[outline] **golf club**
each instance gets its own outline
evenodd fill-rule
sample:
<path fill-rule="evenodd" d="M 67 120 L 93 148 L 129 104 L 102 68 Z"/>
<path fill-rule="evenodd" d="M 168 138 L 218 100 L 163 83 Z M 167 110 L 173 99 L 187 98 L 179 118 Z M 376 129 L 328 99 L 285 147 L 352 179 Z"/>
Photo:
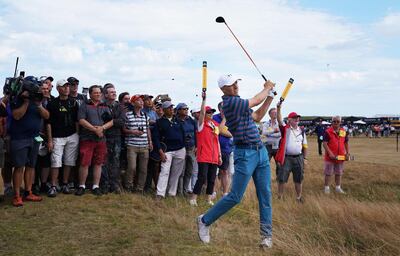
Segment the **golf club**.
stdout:
<path fill-rule="evenodd" d="M 216 22 L 219 23 L 224 23 L 231 33 L 245 53 L 252 63 L 258 72 L 262 77 L 265 80 L 263 81 L 267 81 L 266 77 L 263 75 L 251 57 L 241 43 L 235 35 L 222 16 L 220 16 L 216 18 Z M 277 94 L 275 90 L 273 91 L 274 95 L 278 95 Z"/>

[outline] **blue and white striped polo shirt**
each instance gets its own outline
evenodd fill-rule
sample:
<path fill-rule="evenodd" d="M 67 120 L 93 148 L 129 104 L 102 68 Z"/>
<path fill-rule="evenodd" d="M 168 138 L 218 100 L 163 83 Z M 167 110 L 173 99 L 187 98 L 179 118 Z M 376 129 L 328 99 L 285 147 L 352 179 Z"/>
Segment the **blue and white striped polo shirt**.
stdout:
<path fill-rule="evenodd" d="M 227 96 L 222 96 L 223 102 L 223 110 L 227 121 L 226 124 L 233 136 L 234 144 L 242 144 L 246 145 L 251 144 L 262 144 L 259 132 L 253 119 L 252 114 L 253 110 L 249 108 L 249 100 L 245 99 L 242 99 L 238 96 Z"/>

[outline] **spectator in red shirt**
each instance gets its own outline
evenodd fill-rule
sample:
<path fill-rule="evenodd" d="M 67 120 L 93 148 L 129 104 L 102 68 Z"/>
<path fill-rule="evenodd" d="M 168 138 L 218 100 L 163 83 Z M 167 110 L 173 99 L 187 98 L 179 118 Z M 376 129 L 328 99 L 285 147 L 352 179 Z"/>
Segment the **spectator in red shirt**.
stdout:
<path fill-rule="evenodd" d="M 344 161 L 348 159 L 349 157 L 348 135 L 344 129 L 340 127 L 341 120 L 341 116 L 334 116 L 332 119 L 332 125 L 326 130 L 324 135 L 323 146 L 325 150 L 324 172 L 325 176 L 325 183 L 324 192 L 329 195 L 330 189 L 329 185 L 330 181 L 330 178 L 334 173 L 336 186 L 335 191 L 338 193 L 345 194 L 341 187 L 341 177 L 342 179 Z"/>

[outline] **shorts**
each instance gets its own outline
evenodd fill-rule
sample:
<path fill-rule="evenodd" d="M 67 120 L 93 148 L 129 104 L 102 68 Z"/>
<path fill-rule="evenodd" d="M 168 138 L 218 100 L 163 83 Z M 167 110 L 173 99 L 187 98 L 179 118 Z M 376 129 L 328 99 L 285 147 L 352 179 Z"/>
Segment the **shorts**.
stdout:
<path fill-rule="evenodd" d="M 10 145 L 11 146 L 10 151 L 11 159 L 14 167 L 18 168 L 21 167 L 28 167 L 35 168 L 36 163 L 40 144 L 39 142 L 36 142 L 34 138 L 28 138 L 30 139 L 25 139 L 11 140 Z"/>
<path fill-rule="evenodd" d="M 300 155 L 294 156 L 290 156 L 286 155 L 285 158 L 283 166 L 278 167 L 278 172 L 277 179 L 279 183 L 287 183 L 290 173 L 291 171 L 293 174 L 293 182 L 297 183 L 301 183 L 304 177 L 304 161 L 303 156 L 301 153 Z"/>
<path fill-rule="evenodd" d="M 96 141 L 84 140 L 80 142 L 80 160 L 81 166 L 90 166 L 91 164 L 96 165 L 103 165 L 105 162 L 107 154 L 107 150 L 106 143 L 105 141 Z"/>
<path fill-rule="evenodd" d="M 51 168 L 60 168 L 64 164 L 67 166 L 75 166 L 78 155 L 79 149 L 79 134 L 75 133 L 67 137 L 57 138 L 53 138 L 53 146 L 54 144 L 53 150 L 51 154 Z"/>
<path fill-rule="evenodd" d="M 227 171 L 229 167 L 230 161 L 230 153 L 222 153 L 221 155 L 222 159 L 222 163 L 219 167 L 218 165 L 219 170 L 223 170 Z"/>
<path fill-rule="evenodd" d="M 342 162 L 338 163 L 334 163 L 329 161 L 324 161 L 324 173 L 325 175 L 330 176 L 334 174 L 337 175 L 342 175 L 344 170 L 344 163 Z"/>

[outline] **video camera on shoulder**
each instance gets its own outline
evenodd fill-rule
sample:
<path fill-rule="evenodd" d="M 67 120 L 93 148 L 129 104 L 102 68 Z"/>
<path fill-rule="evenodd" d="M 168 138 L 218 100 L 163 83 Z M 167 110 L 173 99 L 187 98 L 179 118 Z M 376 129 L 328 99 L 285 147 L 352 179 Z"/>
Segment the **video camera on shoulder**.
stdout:
<path fill-rule="evenodd" d="M 5 95 L 9 95 L 10 99 L 13 100 L 17 97 L 22 99 L 27 98 L 34 101 L 40 101 L 43 99 L 43 95 L 40 90 L 40 82 L 37 78 L 33 76 L 29 76 L 25 77 L 25 71 L 21 71 L 19 77 L 10 77 L 6 78 L 5 83 L 3 87 L 3 92 Z M 27 97 L 21 94 L 26 91 L 29 93 L 29 96 Z"/>

